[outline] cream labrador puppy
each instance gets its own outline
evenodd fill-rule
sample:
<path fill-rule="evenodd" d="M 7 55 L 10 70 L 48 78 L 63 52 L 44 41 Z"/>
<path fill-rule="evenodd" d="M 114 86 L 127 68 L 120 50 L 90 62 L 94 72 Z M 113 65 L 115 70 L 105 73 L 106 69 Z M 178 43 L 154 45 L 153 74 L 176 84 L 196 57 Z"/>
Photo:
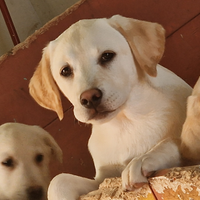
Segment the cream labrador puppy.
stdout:
<path fill-rule="evenodd" d="M 191 94 L 191 87 L 180 78 L 170 71 L 158 64 L 164 52 L 165 40 L 165 32 L 162 26 L 158 24 L 123 17 L 117 15 L 108 19 L 104 18 L 100 19 L 82 20 L 74 24 L 46 47 L 41 60 L 30 82 L 30 92 L 34 99 L 43 107 L 56 111 L 60 119 L 64 117 L 59 92 L 59 88 L 73 105 L 75 117 L 82 122 L 93 124 L 92 133 L 88 145 L 95 165 L 96 175 L 94 180 L 84 178 L 68 174 L 62 174 L 53 179 L 49 188 L 49 200 L 55 200 L 59 199 L 75 200 L 81 195 L 97 188 L 105 177 L 122 176 L 123 190 L 131 190 L 140 186 L 142 182 L 147 182 L 147 176 L 152 172 L 164 168 L 180 165 L 180 157 L 178 147 L 178 142 L 185 117 L 187 97 Z"/>
<path fill-rule="evenodd" d="M 61 162 L 62 160 L 62 152 L 58 145 L 48 132 L 37 126 L 33 126 L 16 123 L 7 123 L 0 126 L 0 193 L 0 200 L 47 200 L 47 189 L 50 181 L 49 170 L 48 166 L 51 159 L 56 159 Z"/>
<path fill-rule="evenodd" d="M 185 122 L 183 126 L 181 137 L 181 152 L 182 154 L 186 159 L 189 163 L 198 164 L 200 163 L 200 78 L 199 78 L 194 87 L 191 96 L 188 97 L 187 104 L 187 114 Z"/>

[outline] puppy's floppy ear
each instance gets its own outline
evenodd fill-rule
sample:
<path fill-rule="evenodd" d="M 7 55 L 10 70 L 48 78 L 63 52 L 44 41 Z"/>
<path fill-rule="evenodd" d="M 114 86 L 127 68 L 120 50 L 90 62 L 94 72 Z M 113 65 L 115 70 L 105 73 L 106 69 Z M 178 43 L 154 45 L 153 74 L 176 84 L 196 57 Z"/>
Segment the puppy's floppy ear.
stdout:
<path fill-rule="evenodd" d="M 200 116 L 200 78 L 199 78 L 196 83 L 193 89 L 191 96 L 188 97 L 187 104 L 187 116 L 186 120 L 187 122 L 187 118 L 191 117 L 196 118 L 197 118 L 198 123 L 200 124 L 200 118 L 199 120 Z"/>
<path fill-rule="evenodd" d="M 59 91 L 51 73 L 50 66 L 50 61 L 49 56 L 48 47 L 46 47 L 43 53 L 42 58 L 33 75 L 33 76 L 30 81 L 29 86 L 29 91 L 31 95 L 35 100 L 38 104 L 45 108 L 52 110 L 56 112 L 60 120 L 63 118 L 63 110 Z"/>
<path fill-rule="evenodd" d="M 200 76 L 196 83 L 193 89 L 192 96 L 200 96 Z"/>
<path fill-rule="evenodd" d="M 139 65 L 143 70 L 151 76 L 156 76 L 157 74 L 156 66 L 160 60 L 164 52 L 165 44 L 165 32 L 164 28 L 160 25 L 156 23 L 154 23 L 123 17 L 119 15 L 114 16 L 107 20 L 111 26 L 117 30 L 126 38 L 127 42 L 128 42 L 133 54 Z"/>
<path fill-rule="evenodd" d="M 191 161 L 194 161 L 194 164 L 199 164 L 200 158 L 199 154 L 200 154 L 200 106 L 200 78 L 199 78 L 194 87 L 191 96 L 188 97 L 187 102 L 187 112 L 186 119 L 183 125 L 181 137 L 182 142 L 181 145 L 181 152 L 184 157 Z M 198 161 L 197 163 L 195 162 Z"/>
<path fill-rule="evenodd" d="M 51 148 L 51 152 L 52 158 L 60 162 L 61 164 L 62 162 L 63 154 L 61 149 L 52 136 L 48 133 L 44 139 L 45 144 Z"/>

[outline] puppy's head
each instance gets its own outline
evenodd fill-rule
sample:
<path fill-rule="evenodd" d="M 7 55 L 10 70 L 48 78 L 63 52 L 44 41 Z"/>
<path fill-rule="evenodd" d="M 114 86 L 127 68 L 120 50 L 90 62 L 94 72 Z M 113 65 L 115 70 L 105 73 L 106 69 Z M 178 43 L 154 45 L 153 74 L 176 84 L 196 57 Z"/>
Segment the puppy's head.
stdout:
<path fill-rule="evenodd" d="M 74 106 L 74 113 L 77 119 L 83 122 L 92 123 L 108 120 L 117 114 L 123 107 L 126 103 L 132 88 L 136 87 L 141 77 L 152 76 L 156 76 L 156 65 L 160 60 L 164 51 L 165 35 L 164 29 L 158 24 L 131 19 L 116 15 L 109 19 L 104 19 L 81 20 L 73 25 L 63 33 L 55 40 L 51 42 L 44 50 L 42 59 L 30 82 L 30 93 L 37 102 L 44 107 L 56 111 L 60 119 L 64 118 L 58 87 Z"/>
<path fill-rule="evenodd" d="M 45 200 L 46 198 L 47 188 L 50 181 L 48 165 L 51 159 L 56 159 L 60 161 L 62 160 L 62 151 L 52 137 L 46 131 L 41 128 L 37 126 L 31 126 L 22 124 L 14 123 L 6 123 L 0 127 L 0 194 L 0 199 L 25 200 L 33 200 L 31 199 Z"/>

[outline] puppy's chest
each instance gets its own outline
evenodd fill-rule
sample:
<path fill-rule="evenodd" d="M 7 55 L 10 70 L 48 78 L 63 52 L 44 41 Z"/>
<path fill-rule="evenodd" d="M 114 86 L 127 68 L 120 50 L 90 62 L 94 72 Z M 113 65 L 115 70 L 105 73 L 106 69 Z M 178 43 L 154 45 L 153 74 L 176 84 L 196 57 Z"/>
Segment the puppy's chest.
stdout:
<path fill-rule="evenodd" d="M 110 128 L 96 131 L 93 132 L 89 141 L 89 149 L 93 158 L 95 162 L 98 162 L 104 165 L 116 164 L 125 165 L 133 158 L 142 154 L 149 150 L 149 147 L 152 146 L 152 142 L 147 140 L 144 140 L 145 136 L 144 133 L 140 133 L 133 128 L 134 127 L 124 128 L 115 127 L 111 129 Z"/>

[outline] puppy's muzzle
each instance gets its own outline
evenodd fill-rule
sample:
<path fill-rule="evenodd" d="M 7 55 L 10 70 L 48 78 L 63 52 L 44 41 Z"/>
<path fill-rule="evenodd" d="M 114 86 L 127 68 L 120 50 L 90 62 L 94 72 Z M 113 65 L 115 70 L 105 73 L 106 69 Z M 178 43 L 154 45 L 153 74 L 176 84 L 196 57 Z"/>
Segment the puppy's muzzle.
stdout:
<path fill-rule="evenodd" d="M 44 197 L 44 191 L 42 187 L 40 186 L 32 186 L 28 188 L 27 188 L 26 192 L 27 192 L 28 199 L 31 200 L 37 200 L 35 199 L 39 200 L 42 200 Z"/>
<path fill-rule="evenodd" d="M 97 89 L 93 88 L 95 89 L 90 89 L 83 92 L 80 97 L 80 101 L 82 105 L 83 106 L 88 109 L 93 109 L 97 110 L 95 109 L 100 105 L 102 98 L 103 94 L 101 90 Z"/>

